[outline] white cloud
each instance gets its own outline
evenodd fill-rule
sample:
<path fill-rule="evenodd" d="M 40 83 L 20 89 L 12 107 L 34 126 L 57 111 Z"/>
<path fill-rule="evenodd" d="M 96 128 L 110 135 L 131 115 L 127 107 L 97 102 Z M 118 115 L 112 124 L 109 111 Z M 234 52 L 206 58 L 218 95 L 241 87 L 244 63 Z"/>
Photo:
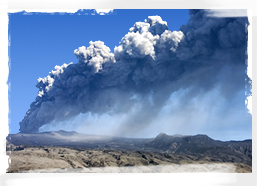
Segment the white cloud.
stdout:
<path fill-rule="evenodd" d="M 113 9 L 95 9 L 98 14 L 103 15 L 113 12 Z"/>

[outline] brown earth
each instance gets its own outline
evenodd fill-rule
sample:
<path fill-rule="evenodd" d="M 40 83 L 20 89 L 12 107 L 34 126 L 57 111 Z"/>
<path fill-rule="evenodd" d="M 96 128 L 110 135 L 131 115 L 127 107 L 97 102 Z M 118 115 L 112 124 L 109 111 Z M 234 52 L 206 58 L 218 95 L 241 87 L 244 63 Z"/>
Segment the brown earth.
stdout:
<path fill-rule="evenodd" d="M 25 172 L 35 170 L 48 170 L 48 173 L 55 169 L 72 169 L 77 170 L 82 168 L 103 167 L 134 167 L 170 165 L 206 164 L 219 163 L 223 163 L 225 162 L 213 161 L 208 157 L 201 157 L 201 158 L 189 155 L 177 155 L 169 153 L 148 152 L 140 151 L 121 150 L 99 149 L 76 148 L 41 146 L 37 147 L 25 146 L 18 146 L 8 143 L 7 146 L 7 153 L 11 160 L 10 165 L 7 171 L 9 173 Z M 235 166 L 235 172 L 250 172 L 252 171 L 251 166 L 241 163 L 229 163 Z M 232 169 L 224 169 L 224 172 L 234 172 Z M 204 171 L 208 170 L 210 169 L 206 169 Z"/>

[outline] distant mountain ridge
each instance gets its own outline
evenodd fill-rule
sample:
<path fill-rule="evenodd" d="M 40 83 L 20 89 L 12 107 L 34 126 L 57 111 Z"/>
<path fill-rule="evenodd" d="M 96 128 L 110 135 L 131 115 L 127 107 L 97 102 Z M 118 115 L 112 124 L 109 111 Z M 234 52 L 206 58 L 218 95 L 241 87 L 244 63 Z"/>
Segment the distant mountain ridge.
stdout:
<path fill-rule="evenodd" d="M 154 138 L 129 138 L 94 135 L 88 135 L 75 132 L 69 132 L 61 130 L 56 132 L 49 132 L 30 134 L 25 134 L 21 133 L 15 134 L 9 134 L 6 138 L 8 142 L 17 146 L 52 146 L 73 147 L 77 147 L 95 149 L 106 149 L 127 150 L 140 151 L 157 152 L 169 154 L 177 154 L 194 156 L 199 158 L 203 157 L 207 157 L 216 161 L 225 162 L 233 162 L 244 163 L 250 165 L 252 164 L 252 140 L 236 141 L 227 141 L 225 142 L 213 139 L 204 134 L 200 134 L 192 136 L 174 135 L 168 135 L 164 133 L 161 133 Z"/>
<path fill-rule="evenodd" d="M 217 147 L 222 146 L 224 146 L 224 142 L 219 141 L 211 139 L 211 138 L 206 135 L 200 135 L 200 134 L 193 136 L 180 136 L 182 137 L 171 136 L 164 134 L 160 134 L 162 135 L 159 135 L 152 141 L 148 144 L 147 145 L 154 148 L 164 151 L 173 152 L 171 153 L 178 152 L 188 150 L 192 152 L 196 151 L 200 148 L 207 148 L 217 146 Z"/>
<path fill-rule="evenodd" d="M 218 140 L 214 140 L 206 135 L 201 134 L 193 136 L 182 136 L 178 137 L 174 136 L 170 136 L 163 133 L 161 133 L 153 140 L 145 145 L 145 147 L 151 148 L 162 152 L 169 153 L 181 154 L 196 155 L 201 155 L 218 158 L 222 157 L 226 160 L 230 160 L 232 162 L 239 162 L 243 161 L 250 165 L 252 160 L 252 140 L 236 141 L 229 141 L 223 142 Z"/>

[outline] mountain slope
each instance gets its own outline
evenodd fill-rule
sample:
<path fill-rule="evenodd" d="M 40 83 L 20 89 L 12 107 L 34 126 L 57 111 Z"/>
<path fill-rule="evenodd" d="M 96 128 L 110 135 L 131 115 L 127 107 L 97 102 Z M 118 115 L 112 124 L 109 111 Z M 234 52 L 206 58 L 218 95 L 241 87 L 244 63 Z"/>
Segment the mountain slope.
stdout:
<path fill-rule="evenodd" d="M 170 153 L 180 154 L 195 155 L 200 157 L 207 156 L 215 159 L 219 159 L 221 161 L 237 162 L 244 163 L 251 165 L 252 163 L 252 140 L 236 141 L 230 141 L 224 142 L 212 139 L 206 135 L 184 136 L 169 136 L 165 134 L 161 133 L 154 140 L 144 145 L 148 148 L 158 150 L 161 152 Z"/>

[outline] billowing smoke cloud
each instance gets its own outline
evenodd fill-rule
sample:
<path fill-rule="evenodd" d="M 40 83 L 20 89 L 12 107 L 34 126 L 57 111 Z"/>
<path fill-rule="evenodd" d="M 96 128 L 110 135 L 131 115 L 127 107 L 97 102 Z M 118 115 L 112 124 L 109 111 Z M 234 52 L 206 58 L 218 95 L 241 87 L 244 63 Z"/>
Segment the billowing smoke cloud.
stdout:
<path fill-rule="evenodd" d="M 121 40 L 119 46 L 114 48 L 114 53 L 100 41 L 90 42 L 88 47 L 79 47 L 74 52 L 80 62 L 73 64 L 65 64 L 56 67 L 47 77 L 38 79 L 39 92 L 36 101 L 32 103 L 31 107 L 20 124 L 20 131 L 30 133 L 50 129 L 77 129 L 87 133 L 92 131 L 92 122 L 97 127 L 101 126 L 106 129 L 104 133 L 114 133 L 118 135 L 126 135 L 130 136 L 139 133 L 143 134 L 158 128 L 169 132 L 178 127 L 183 128 L 190 124 L 196 125 L 205 123 L 210 131 L 215 122 L 219 127 L 226 125 L 231 126 L 240 125 L 251 120 L 245 109 L 245 99 L 251 90 L 249 78 L 246 74 L 247 27 L 248 23 L 247 17 L 231 18 L 219 18 L 207 16 L 208 11 L 200 10 L 189 10 L 190 18 L 187 24 L 182 26 L 180 31 L 168 31 L 168 24 L 158 16 L 150 16 L 143 22 L 137 22 Z M 245 118 L 241 123 L 229 120 L 238 117 Z"/>

